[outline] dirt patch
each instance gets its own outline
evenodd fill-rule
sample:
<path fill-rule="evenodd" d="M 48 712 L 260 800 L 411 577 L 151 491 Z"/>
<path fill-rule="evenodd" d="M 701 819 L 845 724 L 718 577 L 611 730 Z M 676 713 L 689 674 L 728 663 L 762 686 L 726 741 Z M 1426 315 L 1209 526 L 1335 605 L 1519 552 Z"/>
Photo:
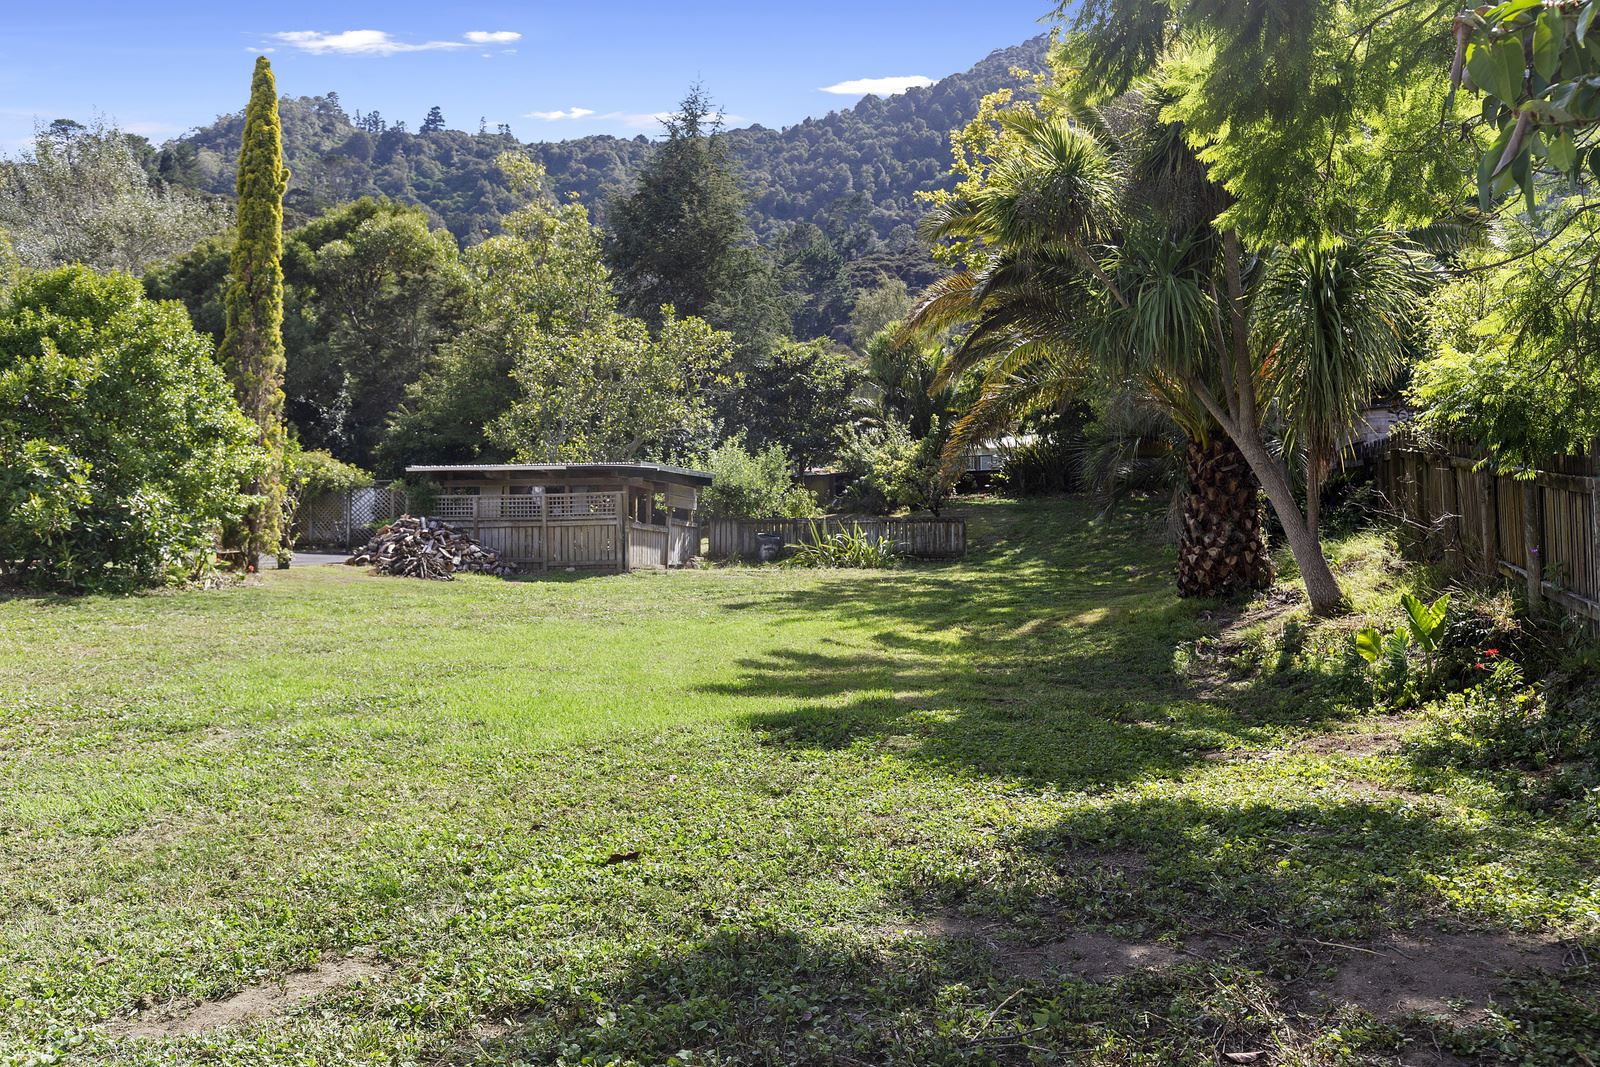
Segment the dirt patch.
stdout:
<path fill-rule="evenodd" d="M 1450 1016 L 1457 1022 L 1471 1022 L 1483 1018 L 1486 1007 L 1509 973 L 1531 971 L 1557 972 L 1565 966 L 1566 952 L 1559 942 L 1499 933 L 1449 933 L 1434 931 L 1396 936 L 1356 951 L 1344 950 L 1333 979 L 1316 990 L 1321 997 L 1357 1006 L 1384 1020 L 1414 1014 Z"/>
<path fill-rule="evenodd" d="M 1135 971 L 1164 969 L 1190 958 L 1210 958 L 1220 947 L 1208 941 L 1178 947 L 1163 942 L 1127 940 L 1097 930 L 1073 930 L 1044 943 L 1020 941 L 1009 927 L 997 923 L 976 921 L 955 914 L 935 914 L 913 925 L 885 928 L 885 934 L 914 934 L 963 941 L 979 947 L 991 957 L 996 974 L 1033 980 L 1056 972 L 1094 981 L 1121 976 Z"/>
<path fill-rule="evenodd" d="M 239 1026 L 285 1015 L 306 1001 L 383 973 L 385 968 L 370 954 L 360 954 L 338 960 L 324 962 L 310 969 L 283 976 L 276 980 L 249 986 L 226 998 L 186 1006 L 168 1005 L 152 1008 L 114 1027 L 115 1036 L 158 1038 L 179 1037 L 223 1027 Z"/>
<path fill-rule="evenodd" d="M 1290 752 L 1332 756 L 1366 757 L 1397 752 L 1400 743 L 1407 734 L 1410 725 L 1409 720 L 1383 723 L 1370 731 L 1340 731 L 1315 735 L 1298 740 L 1291 747 Z"/>

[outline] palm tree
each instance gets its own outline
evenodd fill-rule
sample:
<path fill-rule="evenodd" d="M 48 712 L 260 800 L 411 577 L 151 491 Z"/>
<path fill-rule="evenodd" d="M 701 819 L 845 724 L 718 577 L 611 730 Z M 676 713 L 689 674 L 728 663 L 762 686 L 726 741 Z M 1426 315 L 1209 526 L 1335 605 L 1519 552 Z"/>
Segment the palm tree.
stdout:
<path fill-rule="evenodd" d="M 1212 228 L 1226 201 L 1171 124 L 1155 121 L 1153 105 L 1129 142 L 1114 153 L 1092 132 L 1065 119 L 1023 114 L 1006 117 L 1004 150 L 976 192 L 929 215 L 932 235 L 971 240 L 979 250 L 970 269 L 952 274 L 930 289 L 914 313 L 913 324 L 931 329 L 965 321 L 970 328 L 946 365 L 946 376 L 979 371 L 984 381 L 979 400 L 957 427 L 952 447 L 1037 404 L 1055 402 L 1081 391 L 1094 376 L 1134 384 L 1170 412 L 1189 437 L 1186 463 L 1192 494 L 1180 550 L 1180 589 L 1208 593 L 1261 586 L 1271 575 L 1262 545 L 1256 487 L 1263 488 L 1285 531 L 1314 611 L 1338 611 L 1344 598 L 1292 487 L 1287 469 L 1266 443 L 1274 397 L 1305 441 L 1327 455 L 1393 362 L 1371 322 L 1405 309 L 1394 303 L 1378 313 L 1371 293 L 1334 305 L 1345 317 L 1321 315 L 1338 341 L 1311 346 L 1291 313 L 1263 302 L 1260 337 L 1279 336 L 1279 344 L 1252 340 L 1250 310 L 1262 278 L 1291 278 L 1296 259 L 1288 253 L 1263 267 L 1231 231 Z M 1339 323 L 1354 316 L 1363 329 L 1339 333 Z"/>
<path fill-rule="evenodd" d="M 1420 308 L 1428 256 L 1403 239 L 1389 234 L 1370 234 L 1351 239 L 1331 249 L 1285 249 L 1268 257 L 1251 303 L 1251 336 L 1261 362 L 1277 364 L 1275 397 L 1286 428 L 1285 446 L 1298 446 L 1304 456 L 1307 524 L 1313 536 L 1318 533 L 1321 490 L 1344 434 L 1361 418 L 1361 405 L 1395 379 L 1407 363 L 1409 326 Z"/>

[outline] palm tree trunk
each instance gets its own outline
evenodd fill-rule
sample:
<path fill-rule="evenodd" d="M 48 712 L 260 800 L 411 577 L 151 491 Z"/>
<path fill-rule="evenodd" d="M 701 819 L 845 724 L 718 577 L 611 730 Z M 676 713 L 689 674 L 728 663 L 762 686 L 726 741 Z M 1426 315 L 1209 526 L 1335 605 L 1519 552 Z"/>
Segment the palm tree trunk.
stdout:
<path fill-rule="evenodd" d="M 1218 432 L 1204 442 L 1190 440 L 1185 457 L 1187 484 L 1178 551 L 1177 582 L 1180 595 L 1210 597 L 1257 591 L 1269 586 L 1273 577 L 1272 563 L 1264 542 L 1257 480 L 1240 450 L 1226 435 Z"/>

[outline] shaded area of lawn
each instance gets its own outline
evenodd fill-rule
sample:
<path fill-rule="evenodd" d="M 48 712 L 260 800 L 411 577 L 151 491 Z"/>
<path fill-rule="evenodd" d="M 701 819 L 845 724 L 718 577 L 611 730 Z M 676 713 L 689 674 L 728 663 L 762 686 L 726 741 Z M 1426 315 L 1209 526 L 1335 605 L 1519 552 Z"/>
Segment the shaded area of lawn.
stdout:
<path fill-rule="evenodd" d="M 0 677 L 22 693 L 0 717 L 0 1004 L 0 1055 L 72 1047 L 80 1059 L 120 1063 L 885 1063 L 1193 1063 L 1262 1050 L 1270 1063 L 1394 1063 L 1438 1044 L 1489 1062 L 1568 1063 L 1600 1034 L 1594 974 L 1581 968 L 1505 990 L 1501 1010 L 1464 1027 L 1381 1019 L 1320 999 L 1333 971 L 1402 927 L 1456 924 L 1593 938 L 1599 912 L 1593 834 L 1459 791 L 1446 774 L 1427 792 L 1392 750 L 1326 740 L 1375 728 L 1339 698 L 1338 679 L 1288 660 L 1229 687 L 1196 678 L 1184 655 L 1241 614 L 1238 606 L 1177 602 L 1168 591 L 1167 557 L 1139 509 L 1106 518 L 1079 501 L 978 507 L 969 561 L 871 574 L 740 568 L 566 582 L 419 584 L 306 574 L 220 594 L 0 606 Z M 372 978 L 256 1027 L 147 1040 L 119 1036 L 116 1019 L 228 993 L 358 951 L 378 962 Z M 1159 965 L 1089 965 L 1075 953 L 1089 936 Z M 417 647 L 393 622 L 434 619 L 434 643 Z M 229 634 L 214 656 L 189 657 L 201 635 Z"/>

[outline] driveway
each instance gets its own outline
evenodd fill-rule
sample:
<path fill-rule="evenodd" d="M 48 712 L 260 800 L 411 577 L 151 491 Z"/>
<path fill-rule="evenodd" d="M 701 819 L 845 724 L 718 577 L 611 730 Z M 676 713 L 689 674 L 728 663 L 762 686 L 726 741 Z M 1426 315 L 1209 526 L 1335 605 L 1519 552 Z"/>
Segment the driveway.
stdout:
<path fill-rule="evenodd" d="M 345 554 L 334 554 L 322 552 L 295 552 L 291 567 L 342 564 L 350 557 Z M 258 561 L 258 572 L 276 569 L 276 557 L 270 554 L 263 554 Z"/>

